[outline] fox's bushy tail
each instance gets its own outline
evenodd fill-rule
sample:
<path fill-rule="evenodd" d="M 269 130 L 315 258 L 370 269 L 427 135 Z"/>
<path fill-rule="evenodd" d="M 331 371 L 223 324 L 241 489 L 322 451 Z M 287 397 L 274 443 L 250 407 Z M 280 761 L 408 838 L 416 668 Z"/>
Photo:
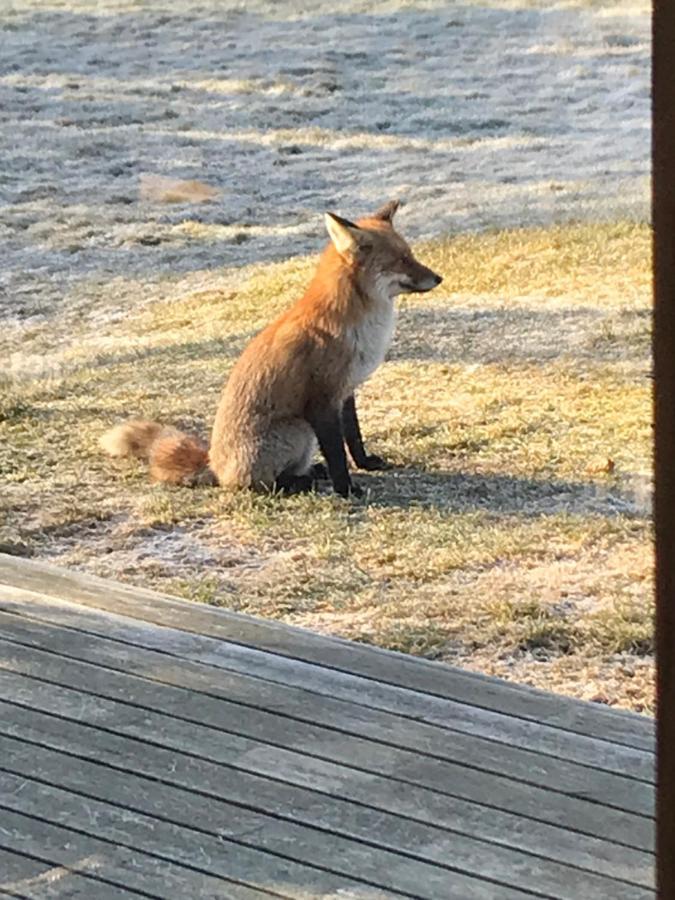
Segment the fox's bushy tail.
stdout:
<path fill-rule="evenodd" d="M 131 419 L 107 431 L 100 439 L 101 448 L 112 457 L 133 457 L 148 461 L 153 481 L 183 485 L 216 484 L 217 480 L 209 466 L 207 445 L 197 438 L 171 427 L 147 420 Z"/>

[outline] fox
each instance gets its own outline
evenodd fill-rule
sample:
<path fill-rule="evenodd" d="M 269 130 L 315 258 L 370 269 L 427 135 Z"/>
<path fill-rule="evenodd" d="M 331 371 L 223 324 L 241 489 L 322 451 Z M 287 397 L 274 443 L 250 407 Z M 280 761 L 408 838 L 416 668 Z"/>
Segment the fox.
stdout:
<path fill-rule="evenodd" d="M 117 426 L 103 436 L 100 444 L 111 457 L 133 456 L 149 461 L 150 475 L 154 481 L 185 485 L 212 484 L 227 489 L 247 489 L 294 494 L 314 490 L 320 477 L 330 478 L 334 492 L 343 497 L 362 497 L 363 490 L 351 477 L 346 450 L 358 470 L 374 471 L 390 467 L 384 459 L 366 451 L 356 408 L 355 391 L 371 376 L 384 360 L 392 340 L 396 321 L 395 297 L 403 293 L 425 293 L 441 285 L 442 277 L 417 260 L 408 244 L 392 225 L 400 203 L 394 199 L 372 214 L 354 222 L 329 211 L 324 218 L 329 240 L 319 259 L 317 269 L 303 296 L 252 339 L 233 367 L 219 400 L 209 445 L 198 438 L 158 423 L 136 418 Z M 312 463 L 317 450 L 321 451 L 326 465 Z"/>

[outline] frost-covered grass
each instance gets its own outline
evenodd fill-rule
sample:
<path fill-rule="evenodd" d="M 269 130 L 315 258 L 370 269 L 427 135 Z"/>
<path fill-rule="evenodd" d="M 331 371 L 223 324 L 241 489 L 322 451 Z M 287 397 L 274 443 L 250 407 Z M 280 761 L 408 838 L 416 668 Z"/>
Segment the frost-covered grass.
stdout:
<path fill-rule="evenodd" d="M 646 219 L 649 210 L 650 22 L 646 0 L 381 0 L 311 0 L 104 0 L 14 0 L 0 4 L 0 181 L 3 311 L 18 321 L 81 309 L 114 279 L 139 280 L 138 299 L 151 293 L 151 281 L 215 267 L 252 264 L 309 252 L 316 246 L 316 218 L 328 208 L 353 218 L 396 196 L 409 201 L 399 216 L 404 233 L 417 239 L 451 233 L 579 220 Z M 151 176 L 202 181 L 219 191 L 210 204 L 155 203 L 143 193 L 144 179 Z"/>
<path fill-rule="evenodd" d="M 650 236 L 648 226 L 615 222 L 496 232 L 429 241 L 416 247 L 420 257 L 446 276 L 441 289 L 431 295 L 404 300 L 391 357 L 359 394 L 362 423 L 370 447 L 396 464 L 391 472 L 356 475 L 367 491 L 365 500 L 347 502 L 325 494 L 287 499 L 151 486 L 141 465 L 106 461 L 96 446 L 102 430 L 125 415 L 138 413 L 208 431 L 227 370 L 251 335 L 299 294 L 314 264 L 313 257 L 136 282 L 114 279 L 87 302 L 24 328 L 20 346 L 5 333 L 11 363 L 0 376 L 1 539 L 18 550 L 125 581 L 406 651 L 637 709 L 651 709 L 650 362 L 649 358 Z"/>

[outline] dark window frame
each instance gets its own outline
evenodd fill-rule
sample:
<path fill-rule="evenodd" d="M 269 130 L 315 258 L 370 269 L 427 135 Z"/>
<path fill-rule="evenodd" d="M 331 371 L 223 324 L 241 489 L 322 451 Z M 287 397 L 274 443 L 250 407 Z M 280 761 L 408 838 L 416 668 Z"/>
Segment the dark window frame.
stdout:
<path fill-rule="evenodd" d="M 653 166 L 652 199 L 654 290 L 653 338 L 655 455 L 654 494 L 654 519 L 656 563 L 657 739 L 657 883 L 659 900 L 675 900 L 675 652 L 675 472 L 675 68 L 675 0 L 654 0 L 652 28 L 653 47 L 652 92 L 652 162 Z"/>

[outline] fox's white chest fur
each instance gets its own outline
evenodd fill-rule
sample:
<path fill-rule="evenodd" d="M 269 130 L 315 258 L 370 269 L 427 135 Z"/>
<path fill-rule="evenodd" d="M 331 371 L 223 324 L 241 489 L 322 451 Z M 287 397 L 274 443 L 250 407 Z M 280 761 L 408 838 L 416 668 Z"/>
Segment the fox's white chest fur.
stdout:
<path fill-rule="evenodd" d="M 392 340 L 396 323 L 396 311 L 393 298 L 383 284 L 381 289 L 370 295 L 371 303 L 368 312 L 352 331 L 353 353 L 349 376 L 352 390 L 364 382 L 383 362 Z"/>

